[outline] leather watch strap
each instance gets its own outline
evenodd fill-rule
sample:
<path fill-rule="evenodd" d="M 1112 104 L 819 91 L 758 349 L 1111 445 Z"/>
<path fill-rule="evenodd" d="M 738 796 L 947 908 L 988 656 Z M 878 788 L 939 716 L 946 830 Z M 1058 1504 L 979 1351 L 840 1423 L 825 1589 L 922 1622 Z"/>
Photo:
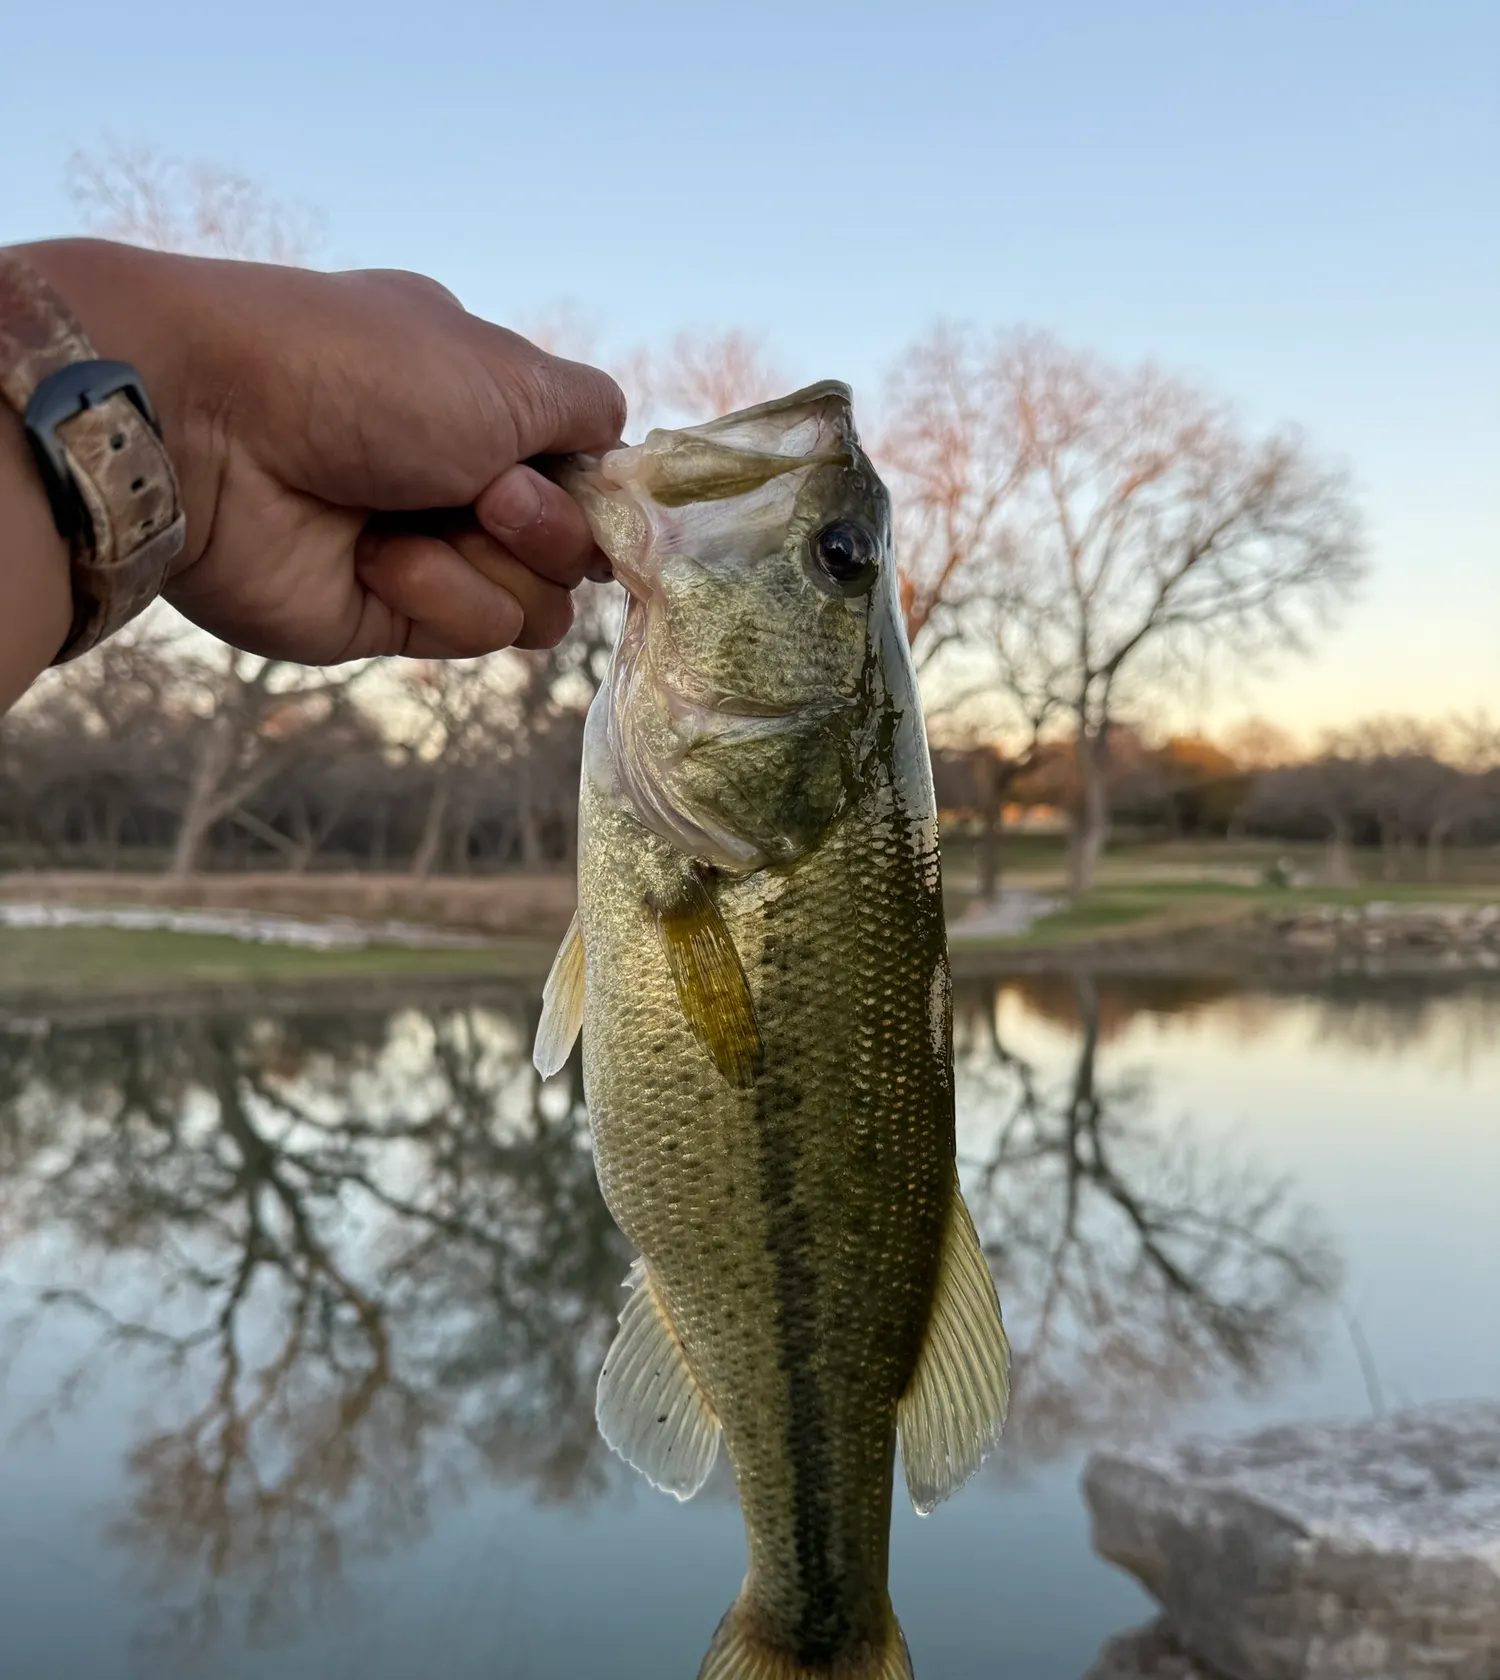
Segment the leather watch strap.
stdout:
<path fill-rule="evenodd" d="M 72 577 L 75 614 L 70 634 L 54 664 L 76 656 L 113 634 L 160 595 L 185 541 L 185 520 L 177 480 L 163 442 L 141 408 L 122 390 L 58 423 L 55 433 L 88 519 L 71 536 Z M 98 356 L 71 310 L 42 277 L 12 253 L 0 252 L 0 392 L 23 417 L 39 385 L 62 369 Z"/>

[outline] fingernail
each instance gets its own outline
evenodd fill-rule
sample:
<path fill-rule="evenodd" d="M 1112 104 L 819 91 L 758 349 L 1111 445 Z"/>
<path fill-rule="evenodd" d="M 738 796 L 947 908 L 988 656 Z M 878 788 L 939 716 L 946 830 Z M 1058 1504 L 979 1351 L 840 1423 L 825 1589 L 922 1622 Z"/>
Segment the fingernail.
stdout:
<path fill-rule="evenodd" d="M 536 523 L 543 514 L 541 494 L 535 481 L 525 468 L 516 468 L 504 475 L 493 484 L 481 499 L 481 515 L 486 526 L 498 535 L 517 533 Z"/>

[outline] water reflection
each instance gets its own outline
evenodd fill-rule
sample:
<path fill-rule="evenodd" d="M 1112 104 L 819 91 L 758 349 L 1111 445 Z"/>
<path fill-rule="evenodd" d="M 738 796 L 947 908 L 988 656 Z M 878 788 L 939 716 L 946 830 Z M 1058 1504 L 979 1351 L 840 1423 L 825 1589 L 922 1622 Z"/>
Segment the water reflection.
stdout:
<path fill-rule="evenodd" d="M 9 1062 L 0 1109 L 0 1227 L 39 1239 L 34 1271 L 89 1281 L 38 1285 L 11 1339 L 39 1332 L 42 1315 L 79 1314 L 95 1329 L 84 1357 L 62 1375 L 50 1411 L 126 1355 L 152 1361 L 170 1419 L 146 1429 L 130 1451 L 131 1502 L 111 1535 L 168 1581 L 196 1583 L 160 1632 L 173 1646 L 199 1645 L 222 1633 L 266 1637 L 319 1605 L 350 1555 L 398 1546 L 422 1532 L 437 1501 L 455 1497 L 475 1471 L 526 1481 L 544 1498 L 581 1498 L 603 1486 L 605 1452 L 593 1426 L 593 1393 L 630 1257 L 596 1190 L 578 1084 L 543 1090 L 529 1073 L 530 1001 L 516 998 L 438 1013 L 140 1022 L 36 1038 Z"/>
<path fill-rule="evenodd" d="M 593 1427 L 593 1385 L 616 1320 L 629 1253 L 596 1191 L 577 1067 L 544 1088 L 528 1064 L 536 1005 L 528 990 L 488 990 L 482 1000 L 402 1010 L 129 1021 L 0 1040 L 0 1244 L 22 1305 L 0 1328 L 5 1353 L 47 1337 L 81 1346 L 36 1410 L 49 1415 L 129 1360 L 149 1363 L 157 1400 L 128 1453 L 129 1502 L 110 1529 L 168 1608 L 155 1638 L 174 1654 L 285 1632 L 326 1601 L 351 1559 L 409 1544 L 477 1475 L 526 1483 L 540 1499 L 585 1500 L 615 1471 Z M 1305 1341 L 1338 1277 L 1330 1242 L 1287 1185 L 1203 1156 L 1186 1127 L 1162 1129 L 1147 1079 L 1100 1069 L 1111 1010 L 1088 979 L 1033 986 L 1032 1007 L 1076 1022 L 1077 1056 L 1066 1080 L 1048 1080 L 1001 1040 L 994 984 L 961 987 L 956 1009 L 964 1171 L 1012 1325 L 1019 1370 L 1007 1463 L 1041 1458 L 1227 1379 L 1254 1381 Z"/>
<path fill-rule="evenodd" d="M 1208 1157 L 1186 1122 L 1163 1129 L 1150 1078 L 1137 1070 L 1104 1079 L 1099 1068 L 1101 1043 L 1138 1008 L 1161 1008 L 1169 995 L 1188 1010 L 1214 995 L 1212 984 L 1105 999 L 1090 975 L 1026 983 L 1025 1000 L 1035 1012 L 1077 1027 L 1074 1065 L 1062 1081 L 1049 1082 L 1003 1042 L 994 987 L 961 988 L 954 1002 L 962 1167 L 974 1215 L 1000 1285 L 1016 1359 L 1016 1398 L 1009 1430 L 1010 1463 L 1048 1457 L 1079 1443 L 1126 1432 L 1225 1380 L 1254 1387 L 1287 1355 L 1303 1353 L 1340 1276 L 1331 1239 L 1288 1181 L 1263 1175 L 1250 1163 Z"/>

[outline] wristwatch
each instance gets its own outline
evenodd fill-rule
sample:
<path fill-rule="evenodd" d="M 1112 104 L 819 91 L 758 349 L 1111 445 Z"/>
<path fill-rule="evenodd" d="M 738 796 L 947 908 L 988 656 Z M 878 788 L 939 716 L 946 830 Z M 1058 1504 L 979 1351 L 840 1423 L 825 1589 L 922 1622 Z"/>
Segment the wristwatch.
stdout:
<path fill-rule="evenodd" d="M 77 319 L 44 278 L 13 253 L 0 251 L 0 393 L 20 415 L 48 496 L 54 520 L 70 551 L 74 615 L 70 634 L 52 663 L 60 664 L 96 646 L 160 596 L 185 541 L 186 527 L 180 489 L 141 376 L 127 363 L 99 359 Z"/>

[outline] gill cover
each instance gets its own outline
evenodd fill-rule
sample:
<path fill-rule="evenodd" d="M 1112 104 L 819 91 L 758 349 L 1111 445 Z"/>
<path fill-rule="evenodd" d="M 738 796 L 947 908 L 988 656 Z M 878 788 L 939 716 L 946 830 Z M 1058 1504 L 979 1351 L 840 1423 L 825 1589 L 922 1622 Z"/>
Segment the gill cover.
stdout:
<path fill-rule="evenodd" d="M 857 739 L 868 716 L 879 623 L 894 611 L 888 499 L 858 443 L 847 386 L 826 382 L 700 427 L 653 431 L 643 443 L 565 469 L 561 479 L 579 501 L 629 597 L 609 676 L 591 714 L 585 744 L 586 774 L 681 855 L 735 874 L 797 857 L 815 845 L 856 791 L 852 769 Z"/>

